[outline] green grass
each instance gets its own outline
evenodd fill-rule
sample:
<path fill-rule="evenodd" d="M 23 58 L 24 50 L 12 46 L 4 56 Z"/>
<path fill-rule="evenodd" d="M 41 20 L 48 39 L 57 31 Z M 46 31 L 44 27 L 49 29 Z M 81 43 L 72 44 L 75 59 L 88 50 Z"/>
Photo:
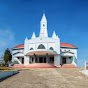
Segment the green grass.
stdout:
<path fill-rule="evenodd" d="M 13 71 L 13 69 L 6 67 L 0 67 L 0 71 Z"/>

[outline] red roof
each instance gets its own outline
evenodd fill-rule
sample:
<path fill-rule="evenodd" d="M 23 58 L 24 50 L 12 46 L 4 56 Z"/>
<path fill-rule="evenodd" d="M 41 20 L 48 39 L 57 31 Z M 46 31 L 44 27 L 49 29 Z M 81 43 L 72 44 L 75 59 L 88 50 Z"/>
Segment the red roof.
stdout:
<path fill-rule="evenodd" d="M 24 44 L 21 44 L 17 46 L 12 48 L 12 49 L 23 48 L 24 48 Z"/>
<path fill-rule="evenodd" d="M 67 43 L 60 43 L 60 47 L 68 47 L 75 48 L 79 48 L 71 44 Z M 24 44 L 21 44 L 17 46 L 12 48 L 13 49 L 24 48 Z"/>
<path fill-rule="evenodd" d="M 77 48 L 79 48 L 71 44 L 67 43 L 60 43 L 60 46 L 63 47 L 68 47 Z"/>

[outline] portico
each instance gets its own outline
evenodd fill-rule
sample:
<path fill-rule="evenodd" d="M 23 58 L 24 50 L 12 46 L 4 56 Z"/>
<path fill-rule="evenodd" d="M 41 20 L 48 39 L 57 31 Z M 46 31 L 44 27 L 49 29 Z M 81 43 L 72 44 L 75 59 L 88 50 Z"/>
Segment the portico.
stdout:
<path fill-rule="evenodd" d="M 47 63 L 54 64 L 54 56 L 57 55 L 59 55 L 53 51 L 49 52 L 51 51 L 44 51 L 46 50 L 41 51 L 37 50 L 39 51 L 33 51 L 26 54 L 27 57 L 29 57 L 29 64 L 36 63 Z M 25 64 L 25 63 L 24 62 L 24 64 Z"/>

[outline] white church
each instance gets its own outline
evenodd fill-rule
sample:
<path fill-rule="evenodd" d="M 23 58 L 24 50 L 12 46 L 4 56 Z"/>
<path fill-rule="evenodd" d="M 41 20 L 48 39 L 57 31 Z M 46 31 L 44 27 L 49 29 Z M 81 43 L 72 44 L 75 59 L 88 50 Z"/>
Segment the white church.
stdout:
<path fill-rule="evenodd" d="M 57 67 L 60 66 L 60 67 L 64 65 L 64 66 L 68 65 L 73 66 L 73 64 L 76 68 L 77 64 L 77 49 L 79 48 L 69 43 L 60 43 L 60 37 L 59 39 L 58 35 L 56 35 L 55 31 L 53 32 L 52 37 L 48 37 L 47 24 L 47 20 L 45 14 L 46 13 L 44 13 L 41 20 L 40 25 L 40 32 L 39 37 L 36 37 L 34 31 L 32 36 L 31 39 L 29 39 L 26 37 L 25 41 L 24 39 L 24 44 L 19 45 L 12 48 L 12 62 L 15 64 L 26 66 L 30 66 L 29 67 L 33 64 L 37 64 L 35 65 L 36 67 L 38 63 L 39 64 L 44 65 L 42 64 L 47 64 L 47 63 Z"/>

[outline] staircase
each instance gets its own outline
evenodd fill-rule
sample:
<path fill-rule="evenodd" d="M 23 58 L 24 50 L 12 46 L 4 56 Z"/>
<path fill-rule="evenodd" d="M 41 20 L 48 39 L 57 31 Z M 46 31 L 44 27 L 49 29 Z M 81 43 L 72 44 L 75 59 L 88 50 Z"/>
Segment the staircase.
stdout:
<path fill-rule="evenodd" d="M 10 67 L 15 68 L 54 68 L 56 67 L 52 64 L 46 63 L 33 63 L 31 64 L 23 66 L 25 65 L 23 64 L 15 64 L 12 66 Z"/>
<path fill-rule="evenodd" d="M 50 68 L 55 67 L 53 64 L 45 63 L 31 63 L 33 64 L 26 65 L 26 67 L 37 68 L 49 68 L 52 67 Z"/>
<path fill-rule="evenodd" d="M 13 68 L 17 68 L 24 67 L 24 64 L 15 64 L 11 67 Z"/>
<path fill-rule="evenodd" d="M 73 64 L 64 64 L 61 66 L 57 66 L 59 67 L 52 65 L 54 64 L 44 63 L 34 63 L 24 66 L 24 64 L 15 64 L 12 66 L 10 67 L 15 68 L 57 68 L 55 67 L 60 68 L 78 68 Z"/>
<path fill-rule="evenodd" d="M 63 64 L 61 68 L 78 68 L 73 64 Z"/>

